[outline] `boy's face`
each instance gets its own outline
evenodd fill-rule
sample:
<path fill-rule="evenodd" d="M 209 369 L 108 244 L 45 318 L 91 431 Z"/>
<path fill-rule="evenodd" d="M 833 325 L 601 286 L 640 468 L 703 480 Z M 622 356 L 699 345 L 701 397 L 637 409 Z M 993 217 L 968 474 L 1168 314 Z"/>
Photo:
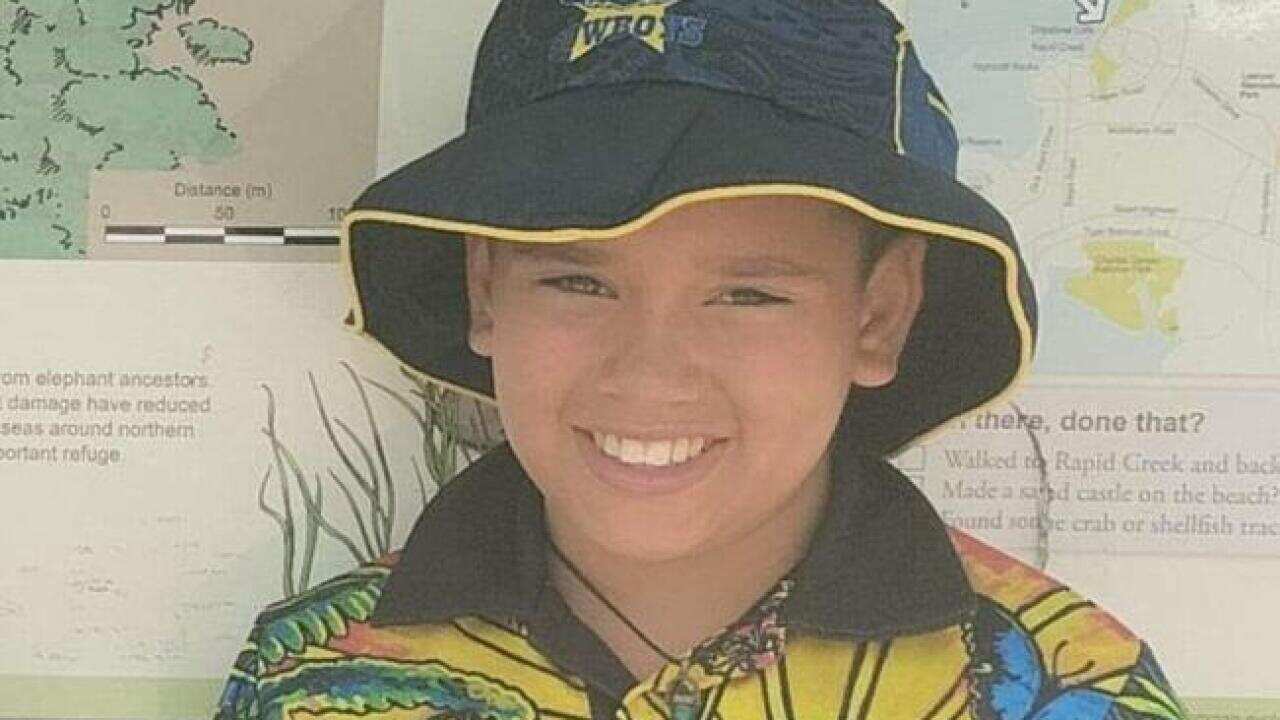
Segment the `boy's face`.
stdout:
<path fill-rule="evenodd" d="M 878 386 L 894 378 L 898 355 L 920 301 L 924 240 L 907 235 L 894 242 L 863 280 L 856 241 L 861 226 L 851 212 L 817 199 L 770 196 L 696 203 L 677 209 L 623 239 L 562 244 L 491 243 L 467 238 L 472 350 L 491 358 L 502 424 L 515 453 L 543 494 L 553 533 L 595 543 L 606 551 L 655 562 L 729 544 L 794 508 L 802 495 L 825 491 L 825 452 L 851 385 Z M 704 449 L 692 459 L 679 459 L 696 448 L 700 438 Z"/>

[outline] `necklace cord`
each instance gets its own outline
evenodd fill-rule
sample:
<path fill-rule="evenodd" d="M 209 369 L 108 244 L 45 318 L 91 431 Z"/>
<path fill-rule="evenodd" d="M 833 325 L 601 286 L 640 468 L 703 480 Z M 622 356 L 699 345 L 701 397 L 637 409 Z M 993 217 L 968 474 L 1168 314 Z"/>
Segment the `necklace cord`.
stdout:
<path fill-rule="evenodd" d="M 676 663 L 677 659 L 662 649 L 636 626 L 586 578 L 579 568 L 566 557 L 555 543 L 547 541 L 552 550 L 558 558 L 570 571 L 581 584 L 585 587 L 613 613 L 634 633 L 667 662 Z"/>
<path fill-rule="evenodd" d="M 657 645 L 631 621 L 602 593 L 587 579 L 582 571 L 571 561 L 564 554 L 557 545 L 548 538 L 548 544 L 556 556 L 570 571 L 579 582 L 585 587 L 631 630 L 638 637 L 642 640 L 657 654 L 669 663 L 680 664 L 682 668 L 682 675 L 687 669 L 688 662 L 683 663 Z M 740 622 L 751 614 L 759 604 L 759 600 L 734 623 Z M 790 576 L 803 560 L 794 565 L 786 576 Z M 771 590 L 765 593 L 761 598 L 768 597 Z"/>

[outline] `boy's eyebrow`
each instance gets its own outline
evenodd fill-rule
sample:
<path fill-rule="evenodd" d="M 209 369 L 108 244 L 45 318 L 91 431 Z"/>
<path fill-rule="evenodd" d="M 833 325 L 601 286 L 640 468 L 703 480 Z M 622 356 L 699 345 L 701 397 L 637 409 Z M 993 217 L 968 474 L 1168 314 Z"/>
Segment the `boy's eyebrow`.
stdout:
<path fill-rule="evenodd" d="M 608 256 L 608 252 L 579 243 L 570 243 L 558 244 L 513 242 L 506 246 L 516 255 L 536 260 L 557 260 L 586 266 L 597 267 L 606 264 Z"/>
<path fill-rule="evenodd" d="M 818 269 L 786 258 L 770 255 L 751 255 L 731 258 L 719 264 L 716 274 L 735 279 L 756 279 L 782 277 L 797 278 L 815 278 L 824 275 Z M 608 264 L 610 252 L 582 243 L 546 244 L 522 243 L 512 243 L 508 246 L 517 255 L 537 260 L 561 261 L 589 267 L 600 267 Z M 707 267 L 716 267 L 709 262 Z"/>
<path fill-rule="evenodd" d="M 822 276 L 821 272 L 816 268 L 787 259 L 774 256 L 760 255 L 734 258 L 722 264 L 719 271 L 724 276 L 741 279 L 782 277 L 803 278 L 814 278 Z"/>

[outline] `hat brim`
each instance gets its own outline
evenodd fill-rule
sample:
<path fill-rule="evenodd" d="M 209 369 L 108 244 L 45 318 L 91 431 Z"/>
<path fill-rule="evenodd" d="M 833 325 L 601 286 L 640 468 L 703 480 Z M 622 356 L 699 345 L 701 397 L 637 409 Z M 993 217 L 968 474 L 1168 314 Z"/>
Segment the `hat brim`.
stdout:
<path fill-rule="evenodd" d="M 792 112 L 763 99 L 683 83 L 647 82 L 564 91 L 477 127 L 370 186 L 344 219 L 340 243 L 351 295 L 350 330 L 375 341 L 410 368 L 463 394 L 494 403 L 491 363 L 468 348 L 464 233 L 521 242 L 552 243 L 624 237 L 678 207 L 701 201 L 763 195 L 789 195 L 824 199 L 850 208 L 884 224 L 929 236 L 924 303 L 909 336 L 895 381 L 882 388 L 856 388 L 841 420 L 841 431 L 872 452 L 889 455 L 965 413 L 999 400 L 1030 367 L 1035 337 L 1035 298 L 1009 224 L 994 206 L 946 174 L 833 125 Z"/>

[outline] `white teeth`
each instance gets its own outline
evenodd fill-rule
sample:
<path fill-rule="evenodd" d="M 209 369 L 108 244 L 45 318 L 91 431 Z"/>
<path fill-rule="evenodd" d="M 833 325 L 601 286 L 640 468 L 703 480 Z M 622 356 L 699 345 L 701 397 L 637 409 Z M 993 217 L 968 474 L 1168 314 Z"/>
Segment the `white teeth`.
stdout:
<path fill-rule="evenodd" d="M 631 439 L 621 439 L 621 453 L 620 458 L 624 463 L 633 464 L 643 462 L 645 455 L 643 442 Z"/>
<path fill-rule="evenodd" d="M 679 463 L 685 461 L 689 456 L 689 440 L 686 438 L 679 438 L 674 444 L 671 459 L 671 463 Z"/>
<path fill-rule="evenodd" d="M 672 455 L 671 451 L 672 445 L 672 441 L 661 441 L 647 444 L 645 448 L 645 460 L 646 464 L 657 466 L 665 466 L 671 463 Z"/>
<path fill-rule="evenodd" d="M 592 431 L 592 435 L 596 445 L 606 454 L 616 458 L 626 464 L 642 464 L 661 467 L 681 463 L 694 458 L 702 452 L 706 443 L 705 438 L 681 438 L 648 442 L 629 438 L 620 438 L 615 435 Z"/>

